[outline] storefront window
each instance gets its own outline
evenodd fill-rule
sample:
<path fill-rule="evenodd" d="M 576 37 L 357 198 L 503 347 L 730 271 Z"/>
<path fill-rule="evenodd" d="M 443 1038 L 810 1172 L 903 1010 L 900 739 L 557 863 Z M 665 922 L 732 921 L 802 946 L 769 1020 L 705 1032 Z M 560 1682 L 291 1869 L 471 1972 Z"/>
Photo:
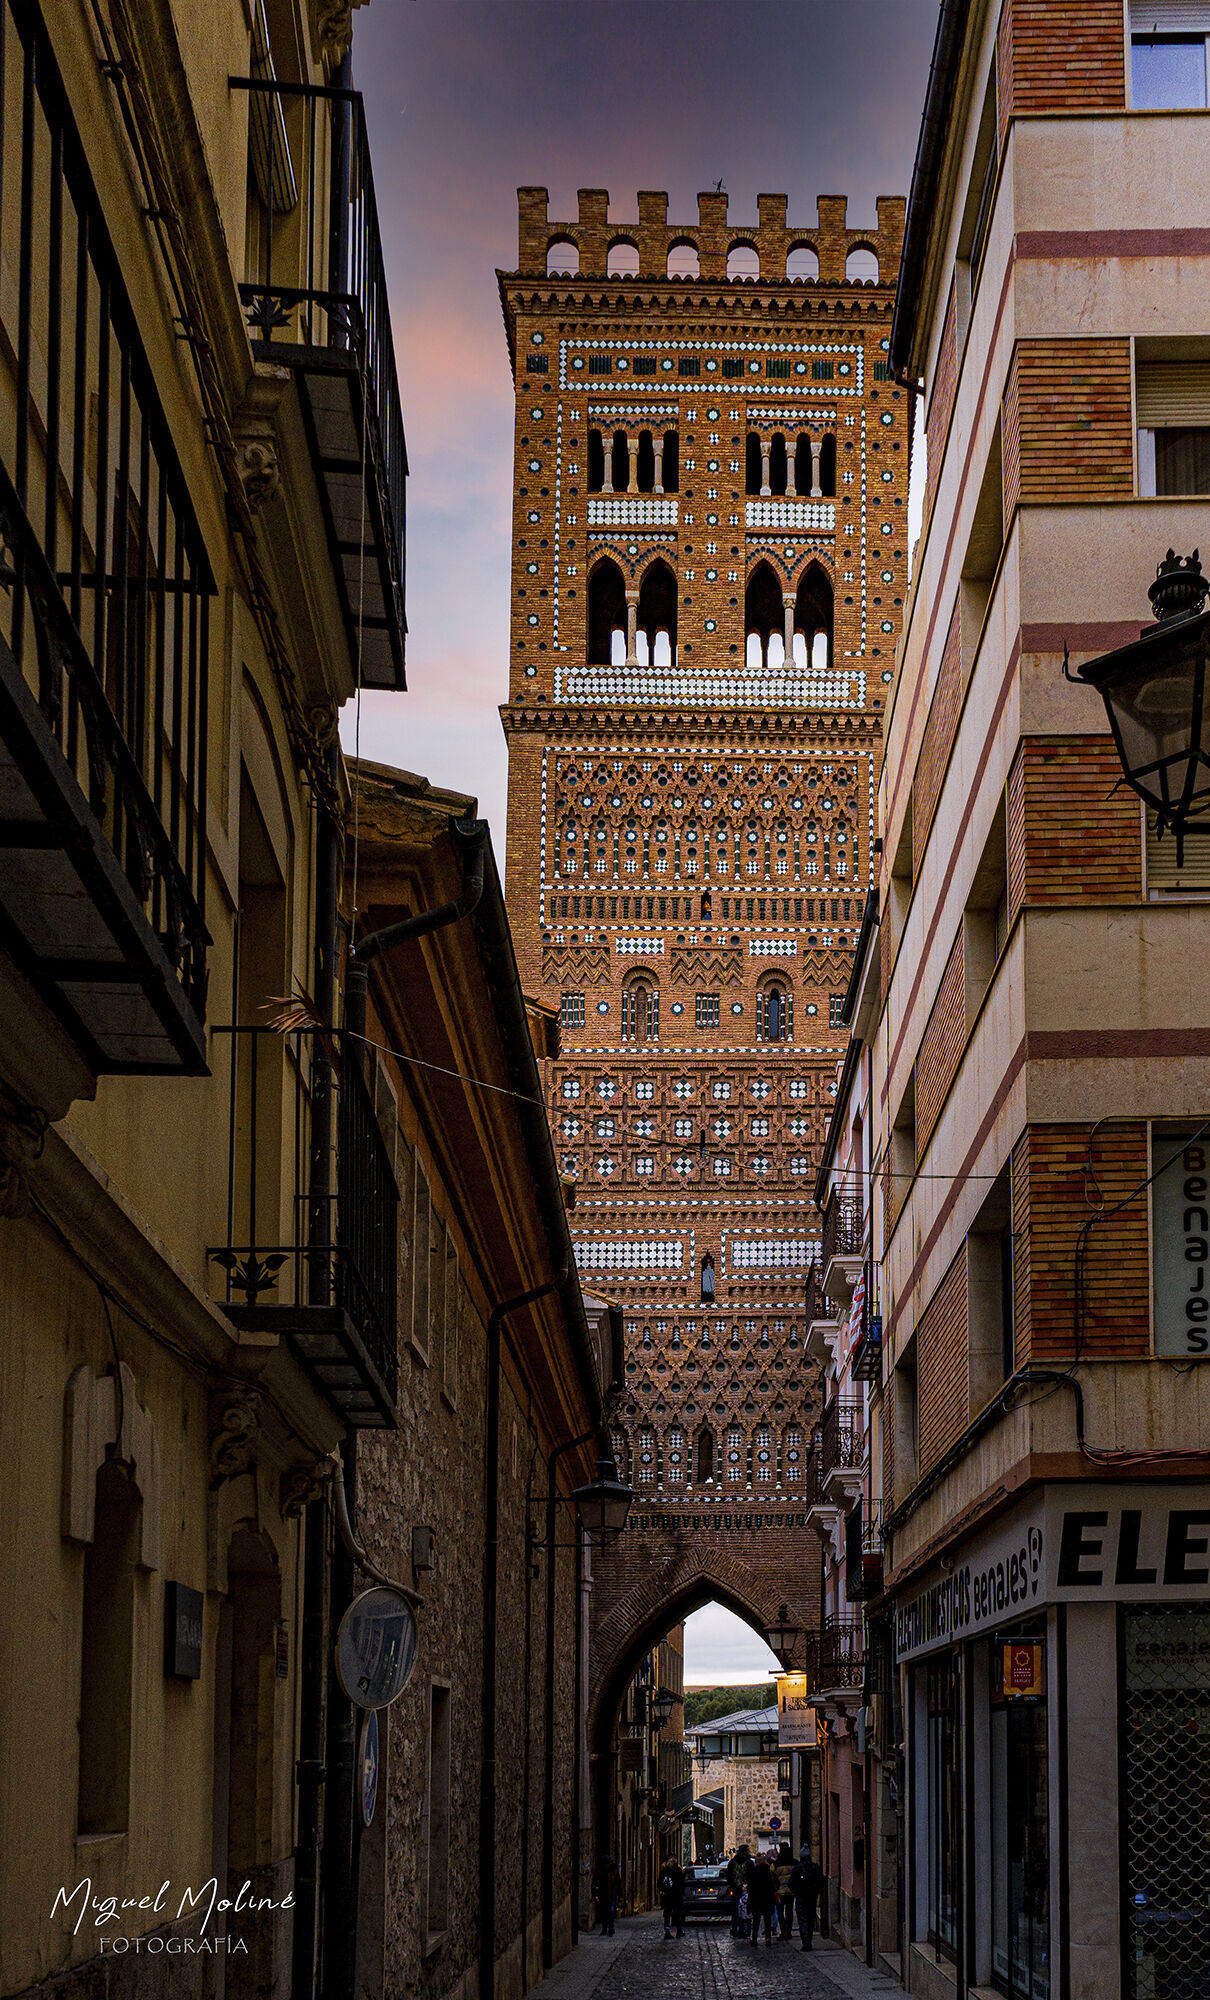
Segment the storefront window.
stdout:
<path fill-rule="evenodd" d="M 1207 1992 L 1210 1948 L 1210 1608 L 1201 1605 L 1176 1608 L 1130 1606 L 1124 1612 L 1124 1684 L 1120 1709 L 1123 1765 L 1122 1829 L 1125 1893 L 1123 1994 L 1130 2000 L 1177 2000 Z"/>
<path fill-rule="evenodd" d="M 951 1955 L 956 1955 L 960 1880 L 961 1811 L 959 1780 L 959 1689 L 957 1656 L 948 1654 L 938 1661 L 930 1662 L 927 1672 L 928 1742 L 928 1815 L 929 1835 L 928 1898 L 929 1940 Z"/>
<path fill-rule="evenodd" d="M 992 1932 L 994 1982 L 998 1990 L 1016 2000 L 1049 2000 L 1049 1812 L 1046 1702 L 1042 1688 L 1044 1645 L 1040 1634 L 1024 1636 L 1022 1646 L 993 1641 L 991 1666 Z M 1030 1693 L 1021 1693 L 1011 1686 L 1013 1656 Z"/>

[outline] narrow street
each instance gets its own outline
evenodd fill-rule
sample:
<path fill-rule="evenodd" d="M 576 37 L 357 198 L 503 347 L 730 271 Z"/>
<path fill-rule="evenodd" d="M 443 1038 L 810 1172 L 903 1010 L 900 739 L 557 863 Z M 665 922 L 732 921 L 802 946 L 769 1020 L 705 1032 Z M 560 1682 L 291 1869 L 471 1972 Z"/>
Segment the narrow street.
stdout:
<path fill-rule="evenodd" d="M 556 1967 L 542 1984 L 543 2000 L 776 2000 L 864 2000 L 864 1996 L 901 1990 L 886 1971 L 870 1971 L 848 1952 L 817 1936 L 811 1955 L 802 1954 L 798 1941 L 755 1949 L 731 1937 L 725 1925 L 690 1921 L 684 1940 L 666 1942 L 658 1912 L 620 1920 L 613 1940 L 592 1932 Z"/>

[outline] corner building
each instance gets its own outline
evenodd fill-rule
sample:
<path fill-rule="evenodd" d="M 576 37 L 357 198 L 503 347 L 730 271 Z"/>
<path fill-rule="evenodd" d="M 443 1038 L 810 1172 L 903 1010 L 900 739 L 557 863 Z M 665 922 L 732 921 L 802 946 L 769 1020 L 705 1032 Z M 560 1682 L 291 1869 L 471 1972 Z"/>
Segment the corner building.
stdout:
<path fill-rule="evenodd" d="M 561 1055 L 545 1067 L 561 1170 L 576 1189 L 574 1230 L 581 1274 L 625 1309 L 625 1392 L 617 1407 L 615 1453 L 639 1498 L 621 1548 L 596 1567 L 593 1684 L 606 1704 L 665 1625 L 713 1594 L 765 1624 L 785 1601 L 803 1631 L 818 1624 L 818 1553 L 800 1533 L 815 1382 L 803 1354 L 804 1277 L 817 1247 L 805 1213 L 843 1045 L 838 1015 L 869 877 L 881 729 L 906 583 L 911 394 L 889 380 L 888 344 L 905 204 L 880 197 L 874 230 L 848 227 L 844 198 L 820 198 L 815 225 L 790 229 L 784 196 L 760 195 L 757 225 L 729 222 L 726 194 L 701 194 L 696 224 L 669 225 L 664 193 L 639 193 L 637 223 L 611 222 L 605 191 L 581 190 L 576 223 L 550 221 L 544 189 L 521 189 L 518 271 L 499 274 L 517 404 L 509 702 L 502 712 L 509 746 L 508 894 L 522 980 L 561 1014 Z"/>

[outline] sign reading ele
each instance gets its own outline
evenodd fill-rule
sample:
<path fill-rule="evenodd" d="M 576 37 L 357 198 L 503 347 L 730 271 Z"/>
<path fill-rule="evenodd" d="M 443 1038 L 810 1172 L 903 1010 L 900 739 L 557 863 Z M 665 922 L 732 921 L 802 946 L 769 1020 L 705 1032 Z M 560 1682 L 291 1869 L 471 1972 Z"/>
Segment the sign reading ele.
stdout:
<path fill-rule="evenodd" d="M 1053 1485 L 962 1547 L 954 1566 L 896 1605 L 896 1655 L 906 1661 L 962 1639 L 1009 1625 L 1048 1603 L 1102 1600 L 1151 1601 L 1210 1598 L 1210 1485 L 1115 1485 Z"/>

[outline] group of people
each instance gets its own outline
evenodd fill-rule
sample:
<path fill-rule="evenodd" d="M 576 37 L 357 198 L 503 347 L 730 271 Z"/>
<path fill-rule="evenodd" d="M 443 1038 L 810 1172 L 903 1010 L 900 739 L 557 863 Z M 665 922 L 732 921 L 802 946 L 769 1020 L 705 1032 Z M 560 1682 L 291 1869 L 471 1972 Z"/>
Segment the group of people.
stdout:
<path fill-rule="evenodd" d="M 823 1872 L 804 1843 L 795 1862 L 788 1845 L 783 1842 L 775 1858 L 762 1854 L 753 1856 L 747 1844 L 741 1844 L 726 1870 L 733 1901 L 732 1935 L 758 1947 L 762 1925 L 767 1945 L 791 1938 L 797 1920 L 802 1950 L 810 1951 L 817 1920 L 819 1898 L 824 1881 Z"/>

